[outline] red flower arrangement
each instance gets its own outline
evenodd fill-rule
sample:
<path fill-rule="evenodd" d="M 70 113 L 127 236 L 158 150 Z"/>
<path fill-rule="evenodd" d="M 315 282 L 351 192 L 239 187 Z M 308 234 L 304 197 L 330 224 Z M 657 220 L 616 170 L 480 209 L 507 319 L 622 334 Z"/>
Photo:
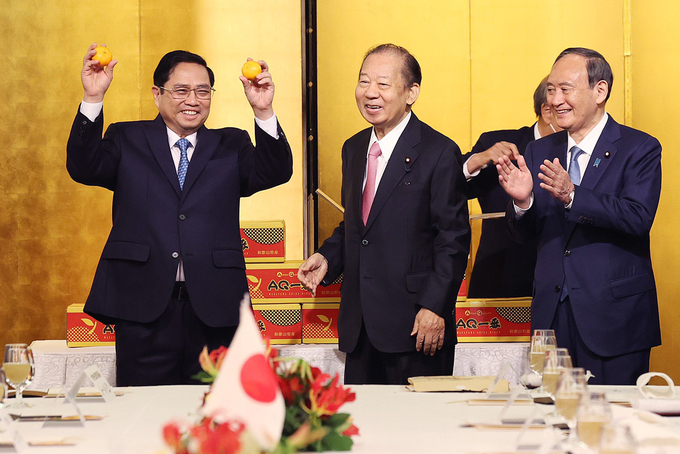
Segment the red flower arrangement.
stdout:
<path fill-rule="evenodd" d="M 300 451 L 350 451 L 353 443 L 351 437 L 359 434 L 358 428 L 353 425 L 351 415 L 338 412 L 343 403 L 355 401 L 355 394 L 341 385 L 337 374 L 333 377 L 301 359 L 278 357 L 278 352 L 267 343 L 267 357 L 277 377 L 286 406 L 285 420 L 281 439 L 272 454 L 290 454 Z M 206 416 L 197 424 L 188 426 L 175 422 L 168 423 L 163 430 L 164 441 L 178 454 L 259 454 L 261 450 L 248 434 L 245 426 L 238 422 L 219 424 Z M 224 346 L 209 353 L 205 347 L 198 360 L 203 370 L 196 378 L 206 383 L 213 383 L 227 351 Z"/>

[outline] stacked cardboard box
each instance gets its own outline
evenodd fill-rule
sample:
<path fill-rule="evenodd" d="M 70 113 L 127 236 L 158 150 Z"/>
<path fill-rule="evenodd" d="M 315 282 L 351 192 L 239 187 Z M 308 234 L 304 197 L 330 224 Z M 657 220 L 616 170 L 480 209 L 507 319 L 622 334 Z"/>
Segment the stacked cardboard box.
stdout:
<path fill-rule="evenodd" d="M 247 276 L 250 294 L 256 311 L 265 308 L 269 311 L 284 310 L 289 310 L 291 305 L 298 306 L 300 313 L 301 327 L 298 342 L 307 343 L 337 343 L 337 318 L 339 307 L 342 279 L 340 278 L 327 287 L 318 287 L 315 298 L 301 283 L 297 277 L 297 271 L 303 261 L 286 261 L 278 264 L 269 264 L 259 263 L 247 264 Z M 276 334 L 282 331 L 295 336 L 294 331 L 285 326 L 277 325 L 269 327 L 274 336 L 268 335 L 273 343 L 294 343 L 292 338 L 288 338 L 284 335 Z"/>
<path fill-rule="evenodd" d="M 67 307 L 67 330 L 66 334 L 67 344 L 70 347 L 99 346 L 110 346 L 115 344 L 115 330 L 114 325 L 109 325 L 101 323 L 83 312 L 84 304 L 72 304 Z"/>
<path fill-rule="evenodd" d="M 525 298 L 475 299 L 459 299 L 456 305 L 456 330 L 459 342 L 530 342 L 531 308 L 531 297 Z"/>

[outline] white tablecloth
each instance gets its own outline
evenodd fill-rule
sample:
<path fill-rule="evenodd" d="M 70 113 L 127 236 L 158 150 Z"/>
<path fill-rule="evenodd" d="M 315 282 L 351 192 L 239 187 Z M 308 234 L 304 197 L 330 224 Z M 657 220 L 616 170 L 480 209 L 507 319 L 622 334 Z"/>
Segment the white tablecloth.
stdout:
<path fill-rule="evenodd" d="M 471 398 L 479 398 L 480 394 L 458 393 L 411 393 L 401 386 L 351 386 L 357 397 L 355 402 L 344 405 L 341 410 L 351 414 L 360 431 L 352 450 L 352 454 L 485 453 L 512 452 L 516 450 L 518 431 L 510 429 L 482 429 L 467 427 L 468 423 L 485 422 L 497 422 L 501 406 L 469 406 L 466 401 Z M 83 413 L 106 416 L 103 420 L 87 422 L 84 427 L 67 423 L 16 422 L 15 426 L 26 440 L 73 440 L 78 445 L 65 448 L 33 447 L 28 450 L 29 454 L 62 452 L 71 454 L 110 453 L 151 454 L 168 453 L 161 439 L 162 427 L 171 420 L 190 420 L 195 417 L 207 386 L 165 386 L 153 387 L 127 388 L 128 393 L 107 404 L 101 399 L 77 399 Z M 616 407 L 615 414 L 619 422 L 631 425 L 640 445 L 639 454 L 670 454 L 680 452 L 680 426 L 677 418 L 664 418 L 661 423 L 649 423 L 637 417 L 632 409 Z M 536 445 L 548 434 L 546 429 L 530 430 L 522 440 L 523 445 Z M 638 391 L 629 388 L 594 387 L 614 392 L 616 401 L 633 395 Z M 511 407 L 508 417 L 527 417 L 535 408 L 530 406 Z M 62 405 L 55 399 L 30 399 L 35 408 Z M 540 411 L 546 413 L 552 410 L 552 406 L 536 406 Z"/>
<path fill-rule="evenodd" d="M 116 382 L 115 373 L 115 347 L 90 347 L 68 348 L 65 340 L 44 340 L 31 343 L 36 367 L 35 379 L 27 389 L 36 390 L 44 390 L 56 387 L 69 387 L 76 381 L 84 369 L 95 363 L 109 383 L 115 386 Z M 302 358 L 308 361 L 311 365 L 333 375 L 337 372 L 342 380 L 344 376 L 344 368 L 345 354 L 338 351 L 337 344 L 301 344 L 297 345 L 276 345 L 280 356 Z"/>
<path fill-rule="evenodd" d="M 64 340 L 48 340 L 46 341 L 35 341 L 31 344 L 34 354 L 36 369 L 35 379 L 28 389 L 43 390 L 53 387 L 71 386 L 79 376 L 83 370 L 95 363 L 109 382 L 115 386 L 115 347 L 91 347 L 69 348 Z M 529 343 L 459 343 L 456 348 L 453 374 L 462 376 L 481 375 L 496 375 L 505 361 L 511 366 L 504 378 L 513 383 L 517 383 L 521 375 L 529 372 L 528 357 Z M 343 380 L 345 354 L 337 350 L 337 344 L 300 344 L 298 345 L 277 345 L 280 356 L 304 358 L 312 365 L 332 375 L 338 374 Z"/>

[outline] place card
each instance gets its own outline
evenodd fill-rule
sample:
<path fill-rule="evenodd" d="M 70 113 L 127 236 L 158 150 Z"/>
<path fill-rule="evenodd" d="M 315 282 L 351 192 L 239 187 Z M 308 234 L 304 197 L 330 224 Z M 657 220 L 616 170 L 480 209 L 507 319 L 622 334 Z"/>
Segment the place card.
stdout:
<path fill-rule="evenodd" d="M 113 402 L 116 396 L 111 386 L 106 379 L 99 369 L 96 365 L 93 365 L 84 370 L 84 372 L 90 379 L 96 388 L 100 391 L 102 396 L 107 403 Z"/>
<path fill-rule="evenodd" d="M 511 391 L 506 403 L 501 410 L 499 414 L 498 419 L 502 421 L 505 415 L 508 410 L 513 404 L 517 399 L 520 394 L 524 389 L 520 386 L 515 386 Z M 499 380 L 499 377 L 496 377 L 496 380 Z M 487 398 L 489 395 L 487 391 Z"/>
<path fill-rule="evenodd" d="M 510 365 L 508 361 L 503 361 L 502 365 L 493 382 L 491 386 L 489 386 L 486 392 L 486 397 L 489 398 L 496 388 L 499 383 L 503 378 L 506 373 L 510 368 Z"/>
<path fill-rule="evenodd" d="M 23 453 L 28 449 L 28 445 L 21 435 L 16 429 L 15 422 L 5 408 L 0 408 L 0 429 L 2 429 L 2 433 L 0 433 L 0 444 L 8 446 L 13 446 L 17 453 Z"/>
<path fill-rule="evenodd" d="M 115 398 L 117 394 L 113 390 L 113 389 L 96 365 L 92 365 L 83 371 L 76 381 L 66 393 L 66 400 L 75 402 L 76 397 L 103 397 L 106 403 L 112 402 Z M 46 397 L 55 397 L 62 389 L 55 389 L 54 391 L 50 390 Z M 82 387 L 88 378 L 93 384 L 95 389 Z"/>

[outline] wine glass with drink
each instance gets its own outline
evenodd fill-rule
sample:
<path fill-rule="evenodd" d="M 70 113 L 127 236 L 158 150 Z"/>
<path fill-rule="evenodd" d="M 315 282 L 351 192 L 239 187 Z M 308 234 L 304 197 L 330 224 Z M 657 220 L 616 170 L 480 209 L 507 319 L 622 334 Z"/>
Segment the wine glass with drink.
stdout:
<path fill-rule="evenodd" d="M 558 348 L 547 351 L 545 355 L 544 366 L 542 377 L 542 381 L 543 391 L 546 392 L 554 401 L 557 388 L 557 384 L 559 376 L 562 370 L 573 367 L 571 356 L 566 348 Z"/>
<path fill-rule="evenodd" d="M 17 343 L 19 344 L 6 344 L 5 348 L 3 365 L 2 367 L 5 373 L 7 384 L 16 390 L 16 400 L 10 407 L 24 407 L 28 406 L 23 402 L 23 391 L 31 382 L 35 374 L 35 368 L 33 356 L 31 349 L 27 344 Z"/>
<path fill-rule="evenodd" d="M 578 439 L 590 449 L 596 451 L 599 445 L 600 437 L 603 427 L 612 421 L 612 411 L 604 393 L 600 392 L 589 392 L 582 400 L 579 406 L 577 414 L 577 429 Z"/>
<path fill-rule="evenodd" d="M 7 392 L 6 382 L 6 378 L 4 370 L 0 367 L 0 408 L 2 408 Z"/>
<path fill-rule="evenodd" d="M 557 388 L 555 395 L 555 408 L 557 415 L 563 418 L 569 427 L 569 437 L 568 442 L 573 442 L 576 440 L 575 436 L 576 418 L 579 406 L 582 399 L 588 392 L 584 368 L 566 368 L 561 371 L 558 379 Z"/>
<path fill-rule="evenodd" d="M 546 351 L 549 350 L 555 349 L 557 346 L 554 330 L 550 329 L 546 330 L 535 330 L 531 340 L 529 356 L 529 362 L 531 370 L 538 375 L 542 375 L 545 355 Z"/>

